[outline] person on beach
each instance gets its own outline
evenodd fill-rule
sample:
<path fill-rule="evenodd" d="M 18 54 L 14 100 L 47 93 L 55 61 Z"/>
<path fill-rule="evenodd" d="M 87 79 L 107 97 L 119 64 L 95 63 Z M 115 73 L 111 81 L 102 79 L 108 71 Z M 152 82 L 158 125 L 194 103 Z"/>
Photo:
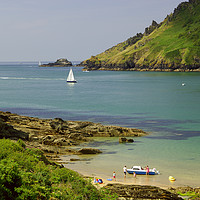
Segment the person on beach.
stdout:
<path fill-rule="evenodd" d="M 146 171 L 146 175 L 149 175 L 149 168 L 147 164 Z"/>
<path fill-rule="evenodd" d="M 126 177 L 127 169 L 125 165 L 123 169 L 124 175 L 124 177 Z"/>
<path fill-rule="evenodd" d="M 116 182 L 116 174 L 114 170 L 113 174 L 113 178 Z"/>
<path fill-rule="evenodd" d="M 136 179 L 136 173 L 134 171 L 133 175 Z"/>

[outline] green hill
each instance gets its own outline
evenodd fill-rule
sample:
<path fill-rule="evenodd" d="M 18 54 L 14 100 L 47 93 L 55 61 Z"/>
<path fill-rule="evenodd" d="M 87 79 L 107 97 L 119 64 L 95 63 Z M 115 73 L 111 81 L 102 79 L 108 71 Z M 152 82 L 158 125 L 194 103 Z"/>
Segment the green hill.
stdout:
<path fill-rule="evenodd" d="M 183 2 L 175 9 L 173 13 L 166 17 L 164 21 L 159 24 L 153 21 L 151 26 L 147 27 L 144 33 L 139 33 L 135 36 L 130 38 L 124 42 L 120 43 L 104 52 L 82 62 L 85 66 L 87 70 L 123 70 L 156 71 L 200 71 L 200 0 L 189 0 L 189 2 Z"/>

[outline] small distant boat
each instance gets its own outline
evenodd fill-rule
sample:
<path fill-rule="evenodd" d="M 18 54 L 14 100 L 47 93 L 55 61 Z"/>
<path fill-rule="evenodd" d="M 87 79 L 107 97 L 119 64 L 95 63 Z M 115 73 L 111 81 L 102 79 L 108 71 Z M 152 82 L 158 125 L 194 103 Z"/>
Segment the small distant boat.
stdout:
<path fill-rule="evenodd" d="M 77 82 L 74 77 L 74 75 L 72 69 L 71 67 L 67 78 L 67 82 L 70 83 L 77 83 Z"/>
<path fill-rule="evenodd" d="M 130 175 L 131 174 L 135 173 L 137 175 L 146 175 L 146 170 L 144 169 L 140 166 L 134 166 L 130 169 L 127 169 L 127 171 Z M 156 175 L 160 173 L 154 168 L 155 169 L 149 169 L 149 175 Z"/>
<path fill-rule="evenodd" d="M 182 83 L 182 86 L 185 86 L 185 83 Z"/>
<path fill-rule="evenodd" d="M 82 69 L 83 72 L 90 72 L 86 69 Z"/>
<path fill-rule="evenodd" d="M 40 61 L 39 60 L 38 66 L 41 66 L 42 65 Z"/>

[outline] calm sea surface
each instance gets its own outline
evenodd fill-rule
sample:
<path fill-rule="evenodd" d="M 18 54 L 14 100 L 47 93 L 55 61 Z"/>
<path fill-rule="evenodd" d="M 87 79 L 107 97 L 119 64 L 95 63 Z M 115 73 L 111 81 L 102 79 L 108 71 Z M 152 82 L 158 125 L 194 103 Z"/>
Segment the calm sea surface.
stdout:
<path fill-rule="evenodd" d="M 105 124 L 139 128 L 151 133 L 148 136 L 140 138 L 135 138 L 135 143 L 131 144 L 118 144 L 118 138 L 98 138 L 89 144 L 82 144 L 88 146 L 100 148 L 104 154 L 93 156 L 81 156 L 86 160 L 65 165 L 72 169 L 97 176 L 104 176 L 110 179 L 113 171 L 117 171 L 117 179 L 123 181 L 122 169 L 125 164 L 129 169 L 132 165 L 138 165 L 156 167 L 161 173 L 161 175 L 147 178 L 138 176 L 136 180 L 132 176 L 128 175 L 126 181 L 138 184 L 145 183 L 145 184 L 176 185 L 183 185 L 200 186 L 200 172 L 199 174 L 200 163 L 200 73 L 150 72 L 123 72 L 101 71 L 82 72 L 81 67 L 72 68 L 78 83 L 74 84 L 69 84 L 65 82 L 70 68 L 39 68 L 36 63 L 0 63 L 0 110 L 13 112 L 24 115 L 43 118 L 54 118 L 59 117 L 65 120 L 80 120 L 98 122 Z M 168 176 L 173 175 L 177 180 L 173 183 L 169 182 Z M 65 155 L 62 159 L 69 160 L 71 157 Z M 181 85 L 185 82 L 185 86 Z"/>

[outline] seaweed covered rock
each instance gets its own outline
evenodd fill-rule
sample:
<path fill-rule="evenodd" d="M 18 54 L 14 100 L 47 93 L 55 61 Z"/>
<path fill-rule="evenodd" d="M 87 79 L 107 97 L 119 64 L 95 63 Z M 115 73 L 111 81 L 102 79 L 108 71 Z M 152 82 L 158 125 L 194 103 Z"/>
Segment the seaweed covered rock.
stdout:
<path fill-rule="evenodd" d="M 119 139 L 119 143 L 133 143 L 134 141 L 134 140 L 130 138 L 128 139 L 124 137 L 120 137 Z"/>
<path fill-rule="evenodd" d="M 15 114 L 7 112 L 0 112 L 0 117 L 1 121 L 0 126 L 0 137 L 11 138 L 11 139 L 16 138 L 27 139 L 28 144 L 42 149 L 46 152 L 54 152 L 64 153 L 69 152 L 68 148 L 75 145 L 79 145 L 80 143 L 89 141 L 93 137 L 134 137 L 147 135 L 148 134 L 139 129 L 129 128 L 125 128 L 117 126 L 113 126 L 103 125 L 99 123 L 88 122 L 76 121 L 66 121 L 60 118 L 50 119 L 41 119 L 33 117 L 22 116 Z M 79 152 L 75 151 L 72 151 L 73 155 L 74 153 L 78 154 L 83 153 L 91 154 L 102 153 L 97 150 L 93 150 L 83 150 Z"/>
<path fill-rule="evenodd" d="M 91 148 L 84 148 L 80 150 L 79 149 L 78 153 L 83 154 L 97 154 L 102 153 L 100 150 Z"/>
<path fill-rule="evenodd" d="M 111 184 L 108 184 L 104 187 L 112 192 L 118 194 L 120 200 L 121 199 L 127 200 L 134 199 L 167 199 L 172 200 L 170 199 L 176 200 L 180 200 L 183 198 L 179 197 L 177 196 L 179 195 L 170 192 L 166 190 L 162 189 L 158 187 L 152 186 L 133 185 Z"/>

